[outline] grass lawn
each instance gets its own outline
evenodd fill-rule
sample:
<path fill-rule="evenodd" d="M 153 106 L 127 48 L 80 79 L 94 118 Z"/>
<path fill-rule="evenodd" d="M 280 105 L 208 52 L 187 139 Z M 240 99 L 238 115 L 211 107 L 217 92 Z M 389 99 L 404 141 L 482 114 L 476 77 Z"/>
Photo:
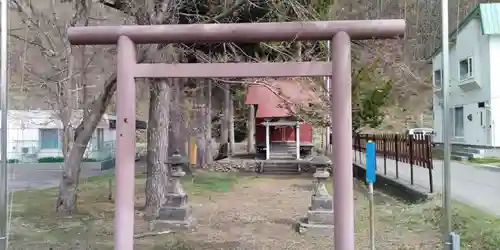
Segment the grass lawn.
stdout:
<path fill-rule="evenodd" d="M 190 197 L 198 224 L 194 230 L 166 235 L 147 237 L 135 240 L 137 249 L 318 249 L 332 249 L 332 237 L 299 236 L 293 229 L 296 220 L 306 214 L 311 190 L 311 179 L 299 177 L 284 178 L 240 176 L 221 173 L 198 173 L 194 178 L 188 177 L 184 179 L 184 186 Z M 113 233 L 113 202 L 108 200 L 108 189 L 109 181 L 113 176 L 107 175 L 89 179 L 81 184 L 78 214 L 68 218 L 54 218 L 55 189 L 20 191 L 15 193 L 12 209 L 10 249 L 112 249 Z M 421 205 L 407 205 L 382 194 L 378 193 L 376 197 L 376 214 L 377 248 L 386 250 L 435 249 L 440 246 L 440 210 L 437 206 L 438 200 Z M 461 204 L 455 203 L 454 227 L 458 229 L 462 238 L 462 249 L 481 250 L 497 250 L 500 245 L 500 219 Z M 368 249 L 368 210 L 365 187 L 357 183 L 355 192 L 356 210 L 356 235 L 357 249 Z M 136 233 L 146 232 L 149 224 L 142 219 L 141 207 L 144 203 L 144 176 L 138 173 L 136 185 Z"/>
<path fill-rule="evenodd" d="M 481 164 L 485 164 L 497 166 L 500 166 L 500 158 L 496 157 L 485 157 L 481 158 L 474 158 L 470 160 L 469 161 L 469 162 L 474 163 Z"/>
<path fill-rule="evenodd" d="M 480 250 L 497 250 L 500 246 L 500 218 L 494 216 L 490 214 L 464 204 L 455 201 L 452 205 L 453 206 L 452 225 L 453 229 L 460 234 L 461 240 L 461 249 Z M 441 222 L 442 210 L 437 207 L 427 209 L 426 214 L 430 214 L 426 220 L 437 226 L 438 228 Z"/>

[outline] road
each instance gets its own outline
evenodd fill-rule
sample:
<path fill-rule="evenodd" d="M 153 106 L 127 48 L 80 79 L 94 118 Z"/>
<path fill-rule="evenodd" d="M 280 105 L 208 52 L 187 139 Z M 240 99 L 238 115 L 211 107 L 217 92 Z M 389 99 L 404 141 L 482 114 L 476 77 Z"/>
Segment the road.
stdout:
<path fill-rule="evenodd" d="M 42 164 L 9 164 L 9 192 L 28 189 L 40 189 L 58 186 L 61 178 L 61 164 L 57 163 L 52 164 L 50 163 L 46 163 Z M 109 170 L 101 171 L 100 168 L 83 166 L 80 177 L 85 178 L 93 176 L 98 176 L 114 172 L 114 170 Z M 144 162 L 137 162 L 135 167 L 143 166 Z"/>
<path fill-rule="evenodd" d="M 482 165 L 465 164 L 452 161 L 451 163 L 451 190 L 452 198 L 467 204 L 471 205 L 500 216 L 500 168 L 481 166 Z M 443 177 L 442 173 L 443 169 L 443 161 L 439 160 L 434 160 L 434 167 L 435 185 L 438 191 L 442 191 L 443 187 Z"/>
<path fill-rule="evenodd" d="M 451 161 L 451 194 L 453 199 L 472 206 L 494 214 L 500 217 L 500 168 L 482 166 L 480 165 L 468 164 Z M 435 191 L 441 193 L 443 189 L 443 161 L 439 160 L 434 160 L 433 179 L 434 187 Z M 414 168 L 414 184 L 429 190 L 428 169 L 416 166 Z M 410 181 L 410 168 L 409 164 L 399 162 L 399 178 L 408 182 Z M 395 178 L 396 168 L 394 160 L 387 159 L 387 175 L 391 177 Z M 377 162 L 377 171 L 383 174 L 383 158 L 378 157 Z"/>

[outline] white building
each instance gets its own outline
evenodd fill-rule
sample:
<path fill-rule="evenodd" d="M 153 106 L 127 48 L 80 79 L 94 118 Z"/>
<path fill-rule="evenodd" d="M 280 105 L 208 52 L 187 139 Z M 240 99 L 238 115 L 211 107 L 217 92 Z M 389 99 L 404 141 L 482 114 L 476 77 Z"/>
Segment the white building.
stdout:
<path fill-rule="evenodd" d="M 450 34 L 450 67 L 449 100 L 453 118 L 450 125 L 452 132 L 451 140 L 454 146 L 463 146 L 473 148 L 487 148 L 500 147 L 500 3 L 493 3 L 489 4 L 481 4 L 464 20 L 459 24 L 458 28 Z M 442 53 L 440 47 L 432 54 L 433 82 L 434 86 L 433 107 L 433 127 L 436 134 L 434 138 L 434 143 L 443 143 L 442 125 L 443 107 L 442 99 L 443 95 L 442 88 Z"/>
<path fill-rule="evenodd" d="M 63 156 L 62 151 L 62 123 L 57 117 L 53 111 L 47 110 L 31 110 L 27 111 L 21 110 L 8 110 L 7 130 L 7 157 L 10 162 L 35 162 L 44 158 L 59 158 Z M 112 116 L 104 115 L 97 128 L 87 148 L 84 158 L 96 160 L 101 160 L 110 158 L 114 156 L 116 133 L 114 126 L 116 117 Z M 76 127 L 80 122 L 82 113 L 75 110 L 71 123 Z"/>

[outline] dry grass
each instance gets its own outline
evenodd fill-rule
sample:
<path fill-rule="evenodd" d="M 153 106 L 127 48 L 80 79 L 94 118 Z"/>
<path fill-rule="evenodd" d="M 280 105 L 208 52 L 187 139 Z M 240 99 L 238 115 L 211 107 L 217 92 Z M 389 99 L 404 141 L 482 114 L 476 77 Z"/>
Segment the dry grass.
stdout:
<path fill-rule="evenodd" d="M 320 237 L 300 236 L 293 230 L 295 221 L 306 213 L 312 187 L 310 178 L 239 177 L 229 174 L 201 173 L 192 179 L 188 178 L 183 182 L 190 196 L 198 224 L 194 231 L 136 239 L 136 249 L 308 249 L 332 249 L 332 237 Z M 79 213 L 71 218 L 55 218 L 53 214 L 55 189 L 16 192 L 14 199 L 12 225 L 11 249 L 112 249 L 113 231 L 113 204 L 107 200 L 107 190 L 108 180 L 113 176 L 105 176 L 91 179 L 81 185 L 81 197 L 79 203 Z M 381 194 L 376 194 L 377 248 L 386 250 L 435 249 L 439 246 L 440 233 L 437 226 L 439 215 L 433 204 L 414 206 L 407 205 Z M 364 186 L 356 185 L 356 229 L 357 249 L 368 249 L 368 207 Z M 472 227 L 467 216 L 462 218 L 460 224 L 462 228 L 470 227 L 473 234 L 465 234 L 464 243 L 470 246 L 462 249 L 497 249 L 478 244 L 485 241 L 484 235 L 490 237 L 489 244 L 495 244 L 494 231 L 490 232 L 486 229 L 476 230 L 484 218 L 476 216 L 476 222 Z M 137 208 L 142 207 L 144 200 L 144 176 L 138 174 L 137 183 Z M 147 224 L 141 217 L 141 210 L 136 211 L 136 233 L 147 231 Z M 472 210 L 466 214 L 473 214 Z"/>

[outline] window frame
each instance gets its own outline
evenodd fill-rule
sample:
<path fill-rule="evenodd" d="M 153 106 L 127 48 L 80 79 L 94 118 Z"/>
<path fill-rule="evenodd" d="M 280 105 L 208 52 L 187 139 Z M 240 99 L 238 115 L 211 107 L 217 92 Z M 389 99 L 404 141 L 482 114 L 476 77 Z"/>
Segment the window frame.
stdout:
<path fill-rule="evenodd" d="M 463 138 L 465 134 L 464 128 L 465 130 L 464 121 L 465 123 L 464 114 L 464 107 L 462 106 L 455 106 L 453 110 L 453 134 L 455 138 Z M 461 110 L 461 134 L 457 134 L 458 130 L 457 132 L 457 110 Z"/>
<path fill-rule="evenodd" d="M 60 149 L 61 147 L 61 140 L 60 129 L 56 128 L 39 128 L 39 148 L 42 150 L 49 150 Z M 57 135 L 57 143 L 56 147 L 44 147 L 43 138 L 43 131 L 55 131 Z"/>
<path fill-rule="evenodd" d="M 435 87 L 442 87 L 442 71 L 441 69 L 437 69 L 433 71 L 433 82 Z M 439 72 L 440 80 L 439 78 L 439 83 L 438 85 L 437 80 L 436 73 Z"/>
<path fill-rule="evenodd" d="M 472 57 L 466 57 L 468 58 L 461 59 L 458 63 L 458 69 L 459 78 L 461 82 L 468 80 L 474 77 L 473 70 L 473 62 Z M 462 78 L 462 69 L 461 65 L 465 60 L 467 63 L 467 71 L 468 71 L 464 78 L 463 76 Z"/>

